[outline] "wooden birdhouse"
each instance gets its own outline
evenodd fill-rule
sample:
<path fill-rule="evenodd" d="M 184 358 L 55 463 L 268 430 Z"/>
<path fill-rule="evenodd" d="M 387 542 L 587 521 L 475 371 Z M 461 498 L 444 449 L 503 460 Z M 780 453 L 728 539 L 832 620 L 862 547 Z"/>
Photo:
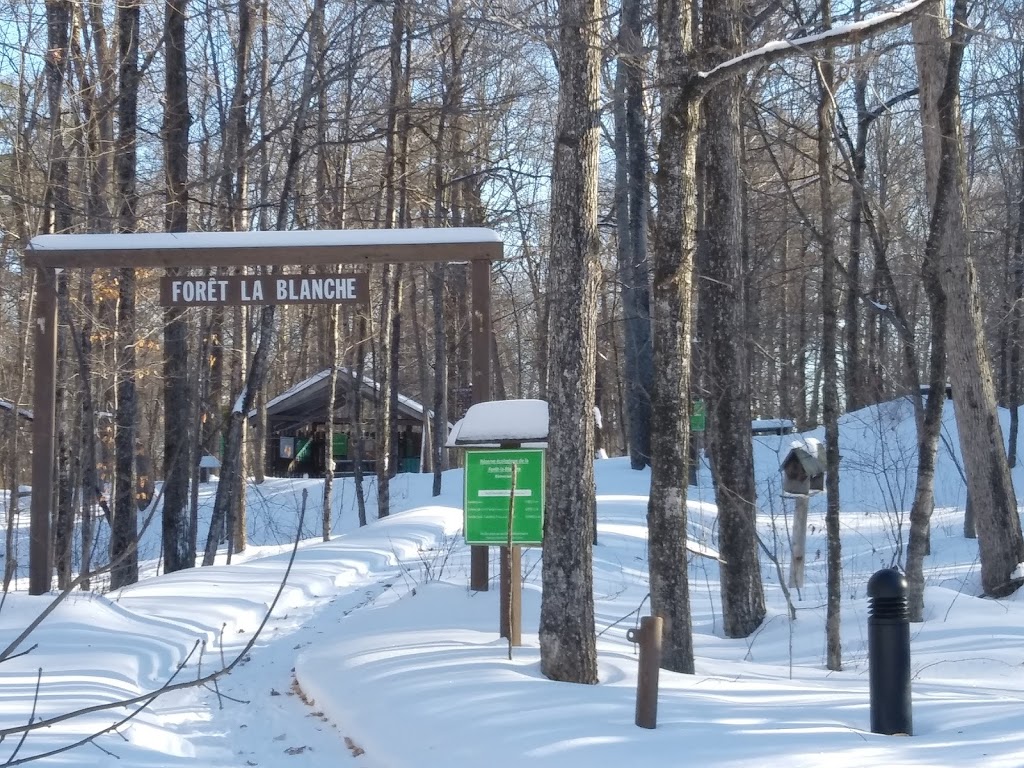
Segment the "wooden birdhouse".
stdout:
<path fill-rule="evenodd" d="M 787 495 L 807 495 L 824 490 L 825 463 L 821 444 L 816 442 L 812 445 L 808 445 L 814 452 L 801 447 L 794 446 L 783 461 L 781 467 L 783 478 L 783 493 Z"/>

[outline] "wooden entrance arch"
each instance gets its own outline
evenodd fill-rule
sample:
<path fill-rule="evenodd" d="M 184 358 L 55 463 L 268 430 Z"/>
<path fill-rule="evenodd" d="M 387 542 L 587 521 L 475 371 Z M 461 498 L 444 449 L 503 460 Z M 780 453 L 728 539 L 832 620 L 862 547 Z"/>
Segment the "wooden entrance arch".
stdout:
<path fill-rule="evenodd" d="M 503 243 L 494 231 L 481 228 L 433 229 L 282 231 L 258 232 L 86 234 L 42 235 L 33 238 L 26 249 L 25 264 L 36 270 L 36 300 L 33 319 L 34 355 L 34 406 L 31 510 L 30 515 L 29 589 L 34 596 L 51 589 L 50 524 L 53 501 L 55 442 L 55 376 L 57 345 L 56 271 L 67 268 L 263 266 L 456 262 L 470 262 L 472 278 L 472 387 L 474 404 L 491 398 L 490 334 L 490 265 L 503 257 Z M 486 546 L 472 548 L 471 588 L 486 591 L 488 583 L 488 554 Z"/>

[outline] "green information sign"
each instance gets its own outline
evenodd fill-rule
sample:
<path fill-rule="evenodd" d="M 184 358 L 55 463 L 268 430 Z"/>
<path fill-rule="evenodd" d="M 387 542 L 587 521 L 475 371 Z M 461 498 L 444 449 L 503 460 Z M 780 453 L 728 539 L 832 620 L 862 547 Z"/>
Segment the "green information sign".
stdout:
<path fill-rule="evenodd" d="M 513 513 L 512 545 L 538 545 L 542 544 L 543 528 L 545 472 L 544 465 L 544 451 L 539 449 L 504 449 L 500 450 L 467 450 L 465 456 L 464 528 L 466 543 L 476 545 L 504 545 L 508 543 L 509 500 L 512 483 L 512 469 L 516 466 L 516 483 Z"/>
<path fill-rule="evenodd" d="M 705 431 L 706 427 L 706 406 L 704 400 L 695 400 L 692 405 L 692 409 L 690 417 L 690 428 L 692 432 L 701 433 Z"/>

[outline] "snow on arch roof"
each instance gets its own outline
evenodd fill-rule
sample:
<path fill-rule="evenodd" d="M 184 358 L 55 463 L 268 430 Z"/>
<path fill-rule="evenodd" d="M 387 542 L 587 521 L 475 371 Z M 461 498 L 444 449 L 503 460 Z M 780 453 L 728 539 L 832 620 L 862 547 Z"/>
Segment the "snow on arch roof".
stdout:
<path fill-rule="evenodd" d="M 28 267 L 97 267 L 112 266 L 161 267 L 221 265 L 226 266 L 315 265 L 321 264 L 501 260 L 503 250 L 502 239 L 494 230 L 476 227 L 449 228 L 316 230 L 216 232 L 36 235 L 29 243 L 25 257 Z"/>

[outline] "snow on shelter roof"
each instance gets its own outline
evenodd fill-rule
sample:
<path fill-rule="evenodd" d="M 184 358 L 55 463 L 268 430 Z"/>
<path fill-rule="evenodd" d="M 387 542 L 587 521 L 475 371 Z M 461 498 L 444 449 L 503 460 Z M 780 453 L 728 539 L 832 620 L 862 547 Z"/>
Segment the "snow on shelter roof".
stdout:
<path fill-rule="evenodd" d="M 296 384 L 267 402 L 266 408 L 272 416 L 276 406 L 281 406 L 310 390 L 327 388 L 326 382 L 330 372 L 329 368 L 321 371 Z M 410 416 L 421 417 L 425 410 L 425 406 L 415 400 L 399 393 L 398 400 L 400 409 Z M 337 366 L 339 382 L 347 378 L 354 382 L 358 379 L 356 372 L 344 366 Z M 362 387 L 365 392 L 371 393 L 379 390 L 379 384 L 373 379 L 367 376 L 362 376 Z M 250 418 L 255 417 L 256 411 L 252 409 L 249 413 Z M 427 415 L 432 415 L 433 410 L 427 410 Z"/>
<path fill-rule="evenodd" d="M 33 413 L 31 410 L 24 408 L 16 407 L 14 403 L 4 399 L 0 399 L 0 409 L 8 411 L 12 413 L 16 411 L 23 418 L 27 420 L 33 420 Z"/>
<path fill-rule="evenodd" d="M 498 234 L 491 229 L 472 227 L 455 228 L 377 229 L 215 232 L 38 235 L 31 240 L 26 251 L 26 265 L 40 267 L 88 267 L 119 266 L 152 267 L 220 265 L 224 266 L 313 265 L 320 264 L 498 260 L 502 258 L 503 244 Z"/>
<path fill-rule="evenodd" d="M 488 446 L 511 442 L 532 444 L 546 442 L 548 435 L 548 405 L 546 401 L 529 399 L 484 402 L 472 405 L 452 430 L 447 443 L 448 447 Z"/>

